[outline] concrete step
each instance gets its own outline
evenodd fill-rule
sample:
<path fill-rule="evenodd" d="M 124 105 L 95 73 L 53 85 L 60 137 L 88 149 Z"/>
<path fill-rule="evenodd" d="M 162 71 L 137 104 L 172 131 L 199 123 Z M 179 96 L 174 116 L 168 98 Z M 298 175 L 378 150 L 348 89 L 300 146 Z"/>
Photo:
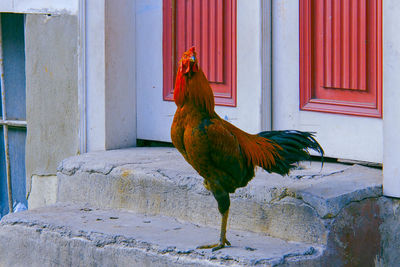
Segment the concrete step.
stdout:
<path fill-rule="evenodd" d="M 290 242 L 262 234 L 233 230 L 228 231 L 228 237 L 232 246 L 214 252 L 210 250 L 196 249 L 197 245 L 213 243 L 217 240 L 218 234 L 217 229 L 179 221 L 172 218 L 158 215 L 152 216 L 114 209 L 101 209 L 88 206 L 68 204 L 64 203 L 39 209 L 26 211 L 7 215 L 0 221 L 0 266 L 182 266 L 251 265 L 274 266 L 320 266 L 324 249 L 322 245 Z"/>
<path fill-rule="evenodd" d="M 299 169 L 284 177 L 258 170 L 256 176 L 247 187 L 239 189 L 231 197 L 231 205 L 229 223 L 231 229 L 257 232 L 288 240 L 327 245 L 329 240 L 337 240 L 341 227 L 350 227 L 359 220 L 363 220 L 364 214 L 347 215 L 350 208 L 361 209 L 365 206 L 374 205 L 374 200 L 382 195 L 382 177 L 381 170 L 355 165 L 349 165 L 326 163 L 322 169 L 319 162 L 301 164 Z M 174 148 L 134 148 L 121 150 L 89 153 L 64 160 L 60 165 L 58 171 L 58 202 L 86 203 L 99 208 L 122 208 L 150 215 L 164 215 L 205 226 L 219 227 L 220 220 L 215 199 L 202 185 L 203 179 L 187 164 L 179 153 Z"/>

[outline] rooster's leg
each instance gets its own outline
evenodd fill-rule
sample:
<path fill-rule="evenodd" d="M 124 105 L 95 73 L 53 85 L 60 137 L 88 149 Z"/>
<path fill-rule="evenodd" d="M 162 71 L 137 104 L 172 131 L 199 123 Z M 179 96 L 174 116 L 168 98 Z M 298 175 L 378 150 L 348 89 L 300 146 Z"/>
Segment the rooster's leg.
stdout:
<path fill-rule="evenodd" d="M 229 194 L 224 192 L 223 194 L 218 194 L 214 193 L 214 197 L 215 196 L 218 203 L 218 207 L 221 214 L 222 218 L 221 224 L 220 239 L 219 243 L 215 244 L 200 246 L 196 248 L 201 249 L 208 249 L 212 248 L 212 251 L 215 251 L 225 247 L 225 245 L 231 246 L 229 245 L 231 245 L 229 241 L 227 240 L 226 235 L 226 231 L 229 212 L 229 204 L 230 206 Z"/>
<path fill-rule="evenodd" d="M 229 211 L 228 209 L 224 214 L 222 214 L 221 230 L 220 233 L 220 240 L 218 244 L 205 245 L 197 247 L 199 249 L 208 249 L 212 248 L 212 251 L 215 251 L 225 247 L 225 245 L 231 246 L 229 245 L 231 245 L 229 241 L 226 238 L 226 230 L 228 217 Z"/>

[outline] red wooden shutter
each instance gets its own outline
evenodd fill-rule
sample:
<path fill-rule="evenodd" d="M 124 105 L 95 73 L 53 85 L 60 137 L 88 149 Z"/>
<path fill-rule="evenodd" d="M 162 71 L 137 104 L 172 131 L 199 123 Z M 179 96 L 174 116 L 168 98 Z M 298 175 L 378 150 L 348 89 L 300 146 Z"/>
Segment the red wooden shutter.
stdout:
<path fill-rule="evenodd" d="M 236 0 L 198 0 L 194 1 L 182 0 L 164 0 L 163 15 L 163 59 L 164 83 L 163 94 L 164 100 L 173 100 L 173 87 L 175 80 L 176 68 L 179 60 L 184 51 L 193 46 L 195 46 L 199 56 L 199 63 L 210 83 L 214 93 L 216 104 L 230 106 L 236 106 Z"/>
<path fill-rule="evenodd" d="M 382 0 L 300 0 L 300 106 L 302 110 L 308 110 L 374 117 L 382 117 Z"/>

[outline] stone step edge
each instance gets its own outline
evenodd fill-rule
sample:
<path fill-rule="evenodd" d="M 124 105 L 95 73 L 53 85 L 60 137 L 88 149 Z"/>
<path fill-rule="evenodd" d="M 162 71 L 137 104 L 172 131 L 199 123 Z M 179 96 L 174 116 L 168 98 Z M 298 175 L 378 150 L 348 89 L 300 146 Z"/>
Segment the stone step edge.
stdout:
<path fill-rule="evenodd" d="M 58 172 L 59 186 L 58 202 L 72 201 L 76 203 L 85 203 L 102 208 L 123 208 L 138 212 L 150 214 L 159 214 L 174 217 L 184 221 L 195 222 L 201 225 L 219 225 L 220 219 L 216 202 L 212 195 L 204 189 L 200 180 L 196 185 L 180 184 L 166 179 L 164 174 L 159 172 L 151 173 L 127 165 L 115 167 L 109 174 L 103 174 L 77 171 L 71 176 Z M 229 220 L 229 224 L 232 228 L 270 234 L 276 237 L 294 241 L 326 244 L 329 230 L 329 223 L 337 214 L 321 217 L 316 208 L 310 202 L 326 201 L 339 213 L 342 208 L 349 204 L 378 196 L 380 187 L 362 189 L 349 196 L 345 194 L 338 202 L 321 199 L 312 196 L 307 192 L 294 192 L 286 188 L 272 188 L 270 193 L 276 197 L 271 200 L 256 199 L 258 192 L 265 189 L 256 185 L 249 185 L 249 188 L 243 188 L 237 192 L 238 197 L 232 196 Z M 248 191 L 255 190 L 254 196 Z M 193 190 L 192 186 L 201 187 Z"/>
<path fill-rule="evenodd" d="M 194 242 L 181 239 L 191 235 L 203 242 L 209 239 L 217 238 L 218 230 L 207 227 L 200 227 L 194 224 L 178 222 L 172 218 L 161 216 L 148 216 L 127 211 L 98 209 L 87 206 L 75 205 L 64 203 L 45 208 L 17 213 L 5 216 L 0 223 L 0 237 L 4 237 L 4 231 L 8 231 L 15 238 L 23 238 L 29 232 L 46 243 L 46 239 L 40 237 L 46 236 L 57 244 L 73 242 L 78 250 L 87 251 L 83 248 L 91 247 L 88 251 L 102 249 L 114 251 L 123 250 L 134 251 L 132 255 L 141 255 L 147 262 L 152 259 L 157 263 L 166 263 L 174 265 L 198 265 L 202 266 L 221 265 L 255 265 L 260 264 L 274 266 L 293 263 L 318 261 L 323 253 L 325 247 L 320 245 L 289 242 L 264 235 L 241 231 L 227 230 L 234 247 L 226 248 L 215 252 L 195 249 Z M 48 250 L 53 250 L 42 243 L 37 246 Z M 140 232 L 131 232 L 134 225 Z M 0 255 L 0 264 L 4 259 L 5 255 Z M 160 231 L 159 233 L 151 233 L 153 229 Z M 25 234 L 21 236 L 16 235 L 18 231 Z M 169 230 L 163 232 L 159 229 Z M 176 242 L 176 246 L 170 245 Z M 7 251 L 5 247 L 1 251 Z M 183 234 L 178 233 L 183 230 Z M 171 241 L 166 241 L 169 237 Z M 35 250 L 34 246 L 30 250 Z M 279 253 L 275 251 L 283 250 Z M 3 246 L 7 246 L 4 242 Z"/>
<path fill-rule="evenodd" d="M 382 171 L 358 165 L 351 166 L 341 164 L 325 163 L 322 170 L 319 162 L 310 162 L 309 166 L 304 165 L 298 170 L 293 170 L 289 176 L 282 177 L 275 174 L 269 174 L 263 171 L 257 171 L 256 176 L 246 187 L 237 189 L 235 194 L 230 194 L 232 200 L 238 199 L 269 203 L 274 203 L 286 197 L 292 197 L 298 199 L 311 206 L 317 213 L 320 218 L 331 218 L 336 216 L 344 206 L 352 202 L 360 201 L 369 198 L 374 198 L 382 196 Z M 191 166 L 187 164 L 174 148 L 141 148 L 133 148 L 89 153 L 65 159 L 59 165 L 57 175 L 65 177 L 85 174 L 102 177 L 111 176 L 122 178 L 121 182 L 127 182 L 121 186 L 129 187 L 128 179 L 137 179 L 141 176 L 153 180 L 155 187 L 161 183 L 168 183 L 177 188 L 202 195 L 211 195 L 203 186 L 203 178 L 196 173 Z M 68 187 L 59 186 L 59 192 L 63 193 Z M 120 192 L 110 192 L 116 194 Z"/>

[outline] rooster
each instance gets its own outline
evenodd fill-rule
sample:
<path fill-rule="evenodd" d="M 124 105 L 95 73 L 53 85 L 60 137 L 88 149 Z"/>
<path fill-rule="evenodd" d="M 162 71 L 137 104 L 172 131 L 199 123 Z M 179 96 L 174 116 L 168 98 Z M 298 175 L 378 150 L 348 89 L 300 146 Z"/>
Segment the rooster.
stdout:
<path fill-rule="evenodd" d="M 273 172 L 282 175 L 288 174 L 291 169 L 295 168 L 298 161 L 308 160 L 310 156 L 308 149 L 316 150 L 323 158 L 324 150 L 314 138 L 312 133 L 293 130 L 283 131 L 264 131 L 254 135 L 245 132 L 219 117 L 214 110 L 214 96 L 208 81 L 199 65 L 194 46 L 184 53 L 178 64 L 174 93 L 174 100 L 177 106 L 171 129 L 171 137 L 173 144 L 186 160 L 204 179 L 204 187 L 212 193 L 218 204 L 218 209 L 222 217 L 219 243 L 197 247 L 201 249 L 210 248 L 214 251 L 231 244 L 226 237 L 226 232 L 230 203 L 229 193 L 234 193 L 237 188 L 245 187 L 255 175 L 254 167 L 259 166 L 269 173 Z"/>

